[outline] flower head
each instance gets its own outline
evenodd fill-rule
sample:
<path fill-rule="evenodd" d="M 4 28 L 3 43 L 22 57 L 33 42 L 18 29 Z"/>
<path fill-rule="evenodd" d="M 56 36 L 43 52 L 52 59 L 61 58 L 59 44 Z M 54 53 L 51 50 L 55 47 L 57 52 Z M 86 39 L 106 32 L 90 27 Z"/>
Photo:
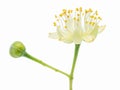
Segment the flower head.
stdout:
<path fill-rule="evenodd" d="M 50 33 L 49 32 L 49 37 L 55 39 L 57 39 L 66 43 L 70 43 L 74 42 L 75 44 L 79 44 L 82 42 L 80 41 L 90 42 L 94 41 L 98 33 L 102 32 L 105 28 L 105 25 L 100 26 L 99 23 L 102 19 L 98 14 L 98 11 L 94 11 L 90 8 L 86 10 L 83 11 L 81 6 L 80 8 L 79 8 L 74 9 L 76 10 L 68 10 L 64 9 L 63 8 L 62 13 L 58 14 L 60 15 L 55 15 L 56 21 L 53 23 L 56 28 L 57 28 L 56 32 Z"/>

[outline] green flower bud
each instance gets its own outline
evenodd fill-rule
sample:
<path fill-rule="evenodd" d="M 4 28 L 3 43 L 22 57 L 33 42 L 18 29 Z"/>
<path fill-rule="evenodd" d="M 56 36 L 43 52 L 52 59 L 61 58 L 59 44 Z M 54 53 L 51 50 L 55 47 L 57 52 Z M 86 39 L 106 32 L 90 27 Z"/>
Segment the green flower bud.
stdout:
<path fill-rule="evenodd" d="M 22 42 L 18 41 L 15 42 L 11 45 L 10 50 L 9 52 L 12 57 L 17 58 L 23 56 L 25 53 L 25 49 L 26 51 L 24 44 Z"/>

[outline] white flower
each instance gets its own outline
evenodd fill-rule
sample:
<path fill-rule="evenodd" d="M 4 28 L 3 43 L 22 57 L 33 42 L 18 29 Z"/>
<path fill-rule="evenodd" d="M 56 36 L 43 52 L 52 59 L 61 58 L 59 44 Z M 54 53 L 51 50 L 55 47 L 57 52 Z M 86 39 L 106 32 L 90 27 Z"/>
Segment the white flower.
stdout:
<path fill-rule="evenodd" d="M 82 42 L 80 41 L 90 42 L 94 41 L 98 33 L 102 32 L 105 28 L 105 25 L 100 26 L 99 23 L 102 19 L 98 14 L 98 12 L 97 11 L 93 12 L 92 9 L 84 10 L 83 12 L 82 7 L 79 8 L 75 8 L 77 9 L 73 11 L 74 10 L 69 10 L 63 9 L 62 14 L 61 12 L 58 16 L 56 15 L 55 14 L 56 22 L 53 23 L 56 28 L 57 28 L 56 31 L 57 32 L 49 33 L 49 37 L 55 39 L 57 39 L 66 43 L 70 43 L 74 42 L 75 44 L 79 44 Z"/>

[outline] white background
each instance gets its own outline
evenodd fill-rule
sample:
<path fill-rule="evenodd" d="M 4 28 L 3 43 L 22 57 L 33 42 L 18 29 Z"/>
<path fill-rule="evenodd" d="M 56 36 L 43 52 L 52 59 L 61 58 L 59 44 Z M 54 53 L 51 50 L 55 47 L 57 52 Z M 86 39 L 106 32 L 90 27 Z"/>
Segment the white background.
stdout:
<path fill-rule="evenodd" d="M 48 38 L 48 33 L 55 31 L 55 28 L 51 25 L 54 20 L 54 15 L 60 13 L 63 8 L 68 8 L 73 9 L 81 6 L 86 9 L 87 8 L 93 8 L 93 10 L 98 10 L 100 15 L 103 19 L 103 21 L 107 26 L 104 32 L 99 35 L 93 43 L 87 43 L 83 42 L 81 46 L 79 55 L 75 71 L 74 90 L 120 90 L 120 26 L 120 9 L 119 0 L 0 0 L 0 90 L 68 90 L 68 79 L 64 76 L 38 64 L 26 58 L 22 57 L 17 59 L 13 58 L 9 55 L 9 48 L 11 44 L 15 41 L 22 41 L 25 45 L 29 53 L 36 57 L 41 59 L 46 62 L 60 69 L 69 73 L 70 71 L 73 55 L 74 48 L 74 44 L 66 44 L 62 42 Z"/>

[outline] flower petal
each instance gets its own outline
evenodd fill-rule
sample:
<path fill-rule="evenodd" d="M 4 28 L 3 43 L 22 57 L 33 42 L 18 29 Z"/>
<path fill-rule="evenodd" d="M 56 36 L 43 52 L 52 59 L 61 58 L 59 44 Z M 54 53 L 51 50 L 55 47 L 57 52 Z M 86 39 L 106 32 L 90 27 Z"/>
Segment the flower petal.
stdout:
<path fill-rule="evenodd" d="M 53 39 L 58 39 L 58 36 L 56 32 L 52 32 L 54 33 L 49 33 L 49 37 Z"/>
<path fill-rule="evenodd" d="M 65 31 L 63 34 L 63 36 L 62 41 L 66 43 L 72 43 L 73 41 L 73 33 L 72 33 L 69 31 Z"/>
<path fill-rule="evenodd" d="M 73 36 L 73 42 L 76 44 L 80 44 L 82 40 L 82 32 L 83 34 L 82 30 L 75 30 Z"/>
<path fill-rule="evenodd" d="M 90 42 L 94 41 L 98 33 L 98 31 L 99 30 L 95 29 L 90 33 L 84 33 L 83 38 L 84 41 L 86 42 Z"/>
<path fill-rule="evenodd" d="M 102 25 L 104 26 L 99 26 L 98 31 L 100 34 L 103 30 L 104 32 L 104 30 L 106 27 L 106 25 Z"/>

